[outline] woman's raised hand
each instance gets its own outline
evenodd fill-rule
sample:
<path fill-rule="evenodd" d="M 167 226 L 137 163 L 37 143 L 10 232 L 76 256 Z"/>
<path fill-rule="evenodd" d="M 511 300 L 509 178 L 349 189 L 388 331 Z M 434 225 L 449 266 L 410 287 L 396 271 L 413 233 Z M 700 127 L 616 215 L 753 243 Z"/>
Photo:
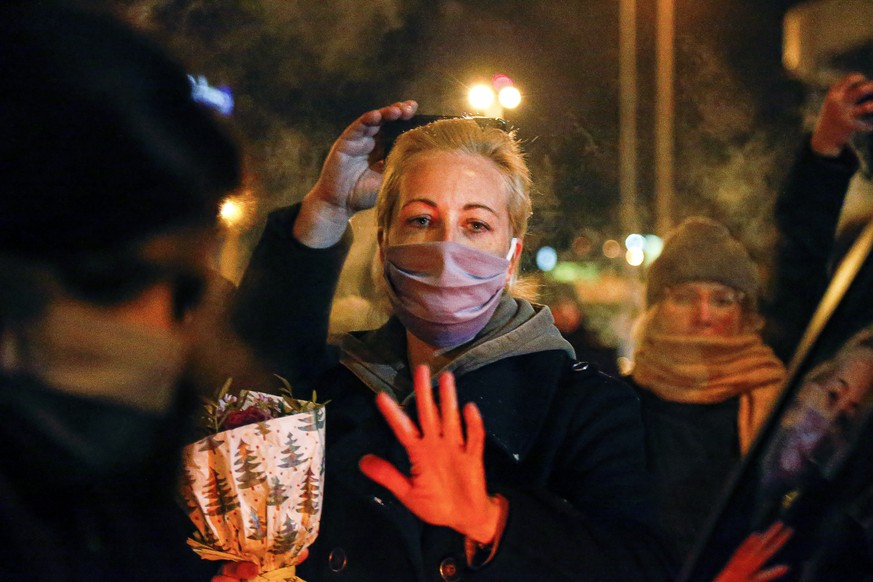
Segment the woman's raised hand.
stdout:
<path fill-rule="evenodd" d="M 410 119 L 417 110 L 418 104 L 414 101 L 403 101 L 365 113 L 347 127 L 333 145 L 323 165 L 319 179 L 304 199 L 300 213 L 294 225 L 294 235 L 297 240 L 312 248 L 325 248 L 333 245 L 343 236 L 349 219 L 355 212 L 372 207 L 382 178 L 382 161 L 373 162 L 369 157 L 375 146 L 375 136 L 385 122 Z"/>
<path fill-rule="evenodd" d="M 450 527 L 476 541 L 485 544 L 493 542 L 499 526 L 501 508 L 498 501 L 487 494 L 483 458 L 485 432 L 483 422 L 476 405 L 468 403 L 463 410 L 466 437 L 461 423 L 453 375 L 447 372 L 439 375 L 439 410 L 434 402 L 431 385 L 430 372 L 426 365 L 415 369 L 414 385 L 420 429 L 393 399 L 383 392 L 377 396 L 377 405 L 401 444 L 405 447 L 410 458 L 411 474 L 407 477 L 384 459 L 371 455 L 361 458 L 360 468 L 368 477 L 388 489 L 411 511 L 422 520 L 434 525 Z"/>

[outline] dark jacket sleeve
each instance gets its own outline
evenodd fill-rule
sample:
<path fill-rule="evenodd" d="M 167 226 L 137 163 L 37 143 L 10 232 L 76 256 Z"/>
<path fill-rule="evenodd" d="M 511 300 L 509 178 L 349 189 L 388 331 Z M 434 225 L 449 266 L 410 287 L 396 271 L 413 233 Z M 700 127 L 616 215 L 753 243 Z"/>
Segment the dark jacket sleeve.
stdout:
<path fill-rule="evenodd" d="M 829 282 L 830 277 L 829 268 L 833 253 L 836 228 L 851 178 L 858 168 L 857 157 L 847 148 L 838 158 L 825 158 L 812 151 L 808 137 L 790 172 L 776 203 L 775 216 L 779 232 L 779 240 L 771 285 L 762 309 L 766 319 L 765 340 L 781 360 L 789 361 Z"/>
<path fill-rule="evenodd" d="M 349 230 L 340 243 L 326 249 L 313 249 L 302 244 L 293 237 L 292 229 L 300 208 L 299 204 L 270 213 L 261 241 L 256 247 L 238 290 L 232 316 L 235 329 L 275 373 L 289 379 L 294 387 L 304 389 L 302 396 L 307 397 L 318 375 L 334 361 L 335 355 L 326 343 L 330 309 L 340 272 L 351 242 Z"/>

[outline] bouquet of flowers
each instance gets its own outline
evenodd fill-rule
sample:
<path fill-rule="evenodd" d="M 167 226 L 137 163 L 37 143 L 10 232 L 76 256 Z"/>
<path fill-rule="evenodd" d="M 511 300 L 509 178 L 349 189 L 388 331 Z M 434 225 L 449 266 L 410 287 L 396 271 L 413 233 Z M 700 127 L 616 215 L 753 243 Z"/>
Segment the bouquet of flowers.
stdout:
<path fill-rule="evenodd" d="M 303 582 L 294 575 L 299 553 L 311 544 L 317 536 L 321 509 L 324 451 L 325 410 L 323 404 L 293 399 L 289 386 L 283 379 L 285 391 L 281 396 L 243 390 L 237 395 L 228 394 L 229 380 L 222 389 L 217 402 L 206 404 L 205 421 L 212 434 L 184 449 L 181 492 L 187 512 L 198 530 L 187 543 L 204 559 L 230 561 L 246 561 L 258 564 L 262 573 L 256 580 L 289 580 Z"/>

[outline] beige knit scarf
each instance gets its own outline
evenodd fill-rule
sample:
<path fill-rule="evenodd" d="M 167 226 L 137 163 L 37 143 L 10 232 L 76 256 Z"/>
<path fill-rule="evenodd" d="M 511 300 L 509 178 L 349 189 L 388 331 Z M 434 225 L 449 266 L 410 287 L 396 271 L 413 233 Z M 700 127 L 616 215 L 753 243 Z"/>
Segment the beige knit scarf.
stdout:
<path fill-rule="evenodd" d="M 748 333 L 731 337 L 709 337 L 668 335 L 650 331 L 644 335 L 636 352 L 633 378 L 639 386 L 668 401 L 691 403 L 717 403 L 739 395 L 738 431 L 741 453 L 746 453 L 780 393 L 786 372 L 782 363 L 762 341 L 758 333 Z"/>

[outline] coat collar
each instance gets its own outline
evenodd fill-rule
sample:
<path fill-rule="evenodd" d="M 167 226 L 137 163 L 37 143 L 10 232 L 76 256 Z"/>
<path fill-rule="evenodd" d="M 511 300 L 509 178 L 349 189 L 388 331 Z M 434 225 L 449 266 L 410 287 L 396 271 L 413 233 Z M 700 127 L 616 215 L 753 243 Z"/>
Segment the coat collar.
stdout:
<path fill-rule="evenodd" d="M 520 462 L 526 455 L 540 430 L 559 383 L 560 377 L 573 354 L 572 348 L 560 335 L 548 310 L 505 295 L 492 319 L 477 339 L 454 355 L 443 370 L 434 370 L 434 387 L 440 371 L 451 371 L 455 373 L 459 404 L 475 402 L 483 416 L 486 431 L 491 441 L 515 462 Z M 382 328 L 369 332 L 346 335 L 341 342 L 341 364 L 374 392 L 387 392 L 403 404 L 408 414 L 415 416 L 415 405 L 412 399 L 412 375 L 406 360 L 406 331 L 396 318 L 392 318 Z"/>
<path fill-rule="evenodd" d="M 503 369 L 502 361 L 522 357 L 526 360 L 537 361 L 532 355 L 549 352 L 562 352 L 573 358 L 573 349 L 560 334 L 548 309 L 505 295 L 492 319 L 476 340 L 462 347 L 444 351 L 449 361 L 441 370 L 431 370 L 435 377 L 444 371 L 454 372 L 460 390 L 465 378 L 481 369 Z M 387 392 L 404 405 L 413 392 L 412 373 L 407 362 L 406 331 L 396 318 L 392 318 L 378 330 L 345 335 L 340 342 L 340 363 L 374 392 Z M 516 375 L 497 383 L 489 390 L 490 378 L 484 382 L 482 388 L 499 399 L 504 385 L 518 386 L 520 380 L 529 379 L 535 387 L 541 379 L 528 368 L 517 370 Z M 521 402 L 521 410 L 529 409 L 531 405 Z M 565 361 L 560 355 L 554 355 L 558 360 Z M 496 411 L 499 418 L 504 415 Z"/>
<path fill-rule="evenodd" d="M 470 402 L 476 403 L 482 416 L 488 440 L 514 463 L 520 463 L 525 459 L 546 421 L 552 403 L 560 387 L 563 375 L 572 361 L 563 350 L 558 349 L 505 358 L 456 378 L 459 408 Z M 366 451 L 380 454 L 387 429 L 373 403 L 372 409 L 355 411 L 354 420 L 348 419 L 360 428 L 353 434 L 355 459 Z M 405 411 L 414 419 L 418 416 L 413 396 L 403 402 Z M 349 439 L 345 439 L 344 449 L 350 444 Z M 436 394 L 437 379 L 434 378 L 434 390 Z"/>

